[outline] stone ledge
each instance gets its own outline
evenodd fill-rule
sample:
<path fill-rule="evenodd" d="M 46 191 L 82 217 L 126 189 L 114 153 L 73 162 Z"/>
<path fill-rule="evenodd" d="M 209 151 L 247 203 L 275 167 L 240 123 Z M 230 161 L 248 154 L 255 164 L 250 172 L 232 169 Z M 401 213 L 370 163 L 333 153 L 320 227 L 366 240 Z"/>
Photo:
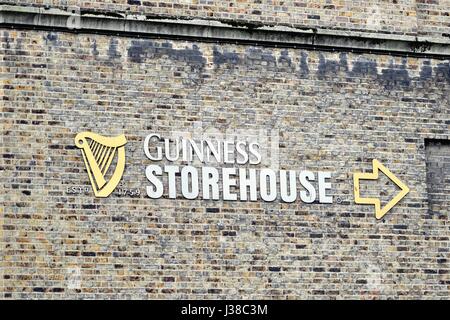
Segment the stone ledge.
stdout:
<path fill-rule="evenodd" d="M 34 29 L 78 33 L 93 33 L 135 37 L 183 39 L 193 41 L 236 43 L 321 50 L 347 51 L 407 56 L 428 57 L 438 59 L 450 59 L 450 43 L 434 41 L 424 38 L 417 38 L 413 36 L 404 36 L 364 34 L 360 32 L 339 32 L 331 30 L 298 29 L 283 27 L 282 29 L 273 27 L 251 28 L 240 26 L 232 26 L 216 21 L 164 19 L 148 19 L 144 17 L 130 15 L 123 17 L 89 13 L 78 14 L 58 9 L 48 9 L 32 7 L 0 5 L 0 27 L 18 29 Z"/>

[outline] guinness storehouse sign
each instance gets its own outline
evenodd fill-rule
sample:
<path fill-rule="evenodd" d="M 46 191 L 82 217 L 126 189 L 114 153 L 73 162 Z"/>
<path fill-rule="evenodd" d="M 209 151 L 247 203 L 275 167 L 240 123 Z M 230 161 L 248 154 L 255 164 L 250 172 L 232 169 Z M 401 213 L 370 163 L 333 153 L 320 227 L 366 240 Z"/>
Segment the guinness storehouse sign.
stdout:
<path fill-rule="evenodd" d="M 145 168 L 145 175 L 148 183 L 145 187 L 146 195 L 153 200 L 163 197 L 171 199 L 181 198 L 192 199 L 236 201 L 259 201 L 272 202 L 278 200 L 289 203 L 300 201 L 306 203 L 320 203 L 329 204 L 333 203 L 331 173 L 322 171 L 315 172 L 307 170 L 280 170 L 262 165 L 263 155 L 260 142 L 235 139 L 192 139 L 180 136 L 176 138 L 168 138 L 152 132 L 144 138 L 143 153 L 150 162 Z M 106 137 L 90 132 L 81 132 L 75 138 L 75 145 L 81 149 L 87 172 L 96 197 L 108 197 L 119 183 L 125 168 L 125 149 L 126 139 L 124 135 L 113 137 Z M 379 220 L 409 192 L 409 188 L 377 160 L 373 159 L 373 173 L 353 173 L 355 204 L 371 204 L 375 206 L 375 216 Z M 377 180 L 379 170 L 383 173 L 402 190 L 382 208 L 378 198 L 363 198 L 360 194 L 360 180 Z M 140 189 L 135 189 L 132 194 L 140 196 Z M 110 169 L 112 163 L 116 164 L 114 169 Z"/>
<path fill-rule="evenodd" d="M 176 199 L 179 195 L 187 199 L 223 200 L 236 201 L 275 201 L 278 197 L 285 202 L 293 202 L 299 199 L 304 202 L 309 203 L 317 201 L 321 203 L 333 203 L 333 198 L 328 194 L 331 187 L 331 172 L 321 172 L 286 170 L 276 170 L 269 168 L 251 168 L 261 163 L 260 145 L 256 142 L 203 139 L 199 141 L 183 138 L 172 141 L 157 134 L 149 134 L 144 140 L 144 152 L 148 159 L 154 162 L 166 160 L 170 162 L 180 161 L 190 163 L 196 160 L 203 165 L 199 167 L 188 165 L 183 166 L 151 164 L 146 167 L 145 173 L 150 184 L 146 188 L 147 195 L 151 198 L 156 199 L 164 195 L 165 189 L 162 180 L 163 175 L 167 176 L 168 183 L 167 194 L 168 198 Z M 206 165 L 212 162 L 223 166 L 219 168 Z M 177 176 L 181 181 L 181 190 L 177 190 Z M 233 165 L 246 165 L 249 167 L 241 168 L 233 167 Z M 297 193 L 299 183 L 304 189 Z M 312 182 L 317 180 L 317 191 Z"/>

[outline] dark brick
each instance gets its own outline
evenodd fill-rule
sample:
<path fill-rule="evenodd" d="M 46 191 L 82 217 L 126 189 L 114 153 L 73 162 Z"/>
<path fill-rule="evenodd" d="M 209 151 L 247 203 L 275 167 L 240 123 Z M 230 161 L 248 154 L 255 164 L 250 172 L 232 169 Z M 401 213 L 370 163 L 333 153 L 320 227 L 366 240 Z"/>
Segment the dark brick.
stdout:
<path fill-rule="evenodd" d="M 279 267 L 269 267 L 269 271 L 274 272 L 280 272 L 281 268 Z"/>

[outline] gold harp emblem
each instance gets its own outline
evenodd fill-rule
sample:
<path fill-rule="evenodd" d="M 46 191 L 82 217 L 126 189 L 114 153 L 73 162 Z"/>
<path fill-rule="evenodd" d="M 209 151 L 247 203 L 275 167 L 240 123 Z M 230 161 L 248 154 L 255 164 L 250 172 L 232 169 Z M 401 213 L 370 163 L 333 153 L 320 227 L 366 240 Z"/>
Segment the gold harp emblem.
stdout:
<path fill-rule="evenodd" d="M 115 137 L 106 137 L 90 132 L 81 132 L 75 136 L 75 146 L 81 149 L 85 164 L 94 193 L 96 197 L 106 197 L 111 194 L 119 182 L 123 174 L 125 166 L 125 150 L 124 146 L 127 142 L 125 137 L 123 134 Z M 117 154 L 117 158 L 116 167 L 111 176 L 108 170 L 113 161 L 116 154 Z M 110 178 L 107 183 L 106 179 L 108 175 Z"/>

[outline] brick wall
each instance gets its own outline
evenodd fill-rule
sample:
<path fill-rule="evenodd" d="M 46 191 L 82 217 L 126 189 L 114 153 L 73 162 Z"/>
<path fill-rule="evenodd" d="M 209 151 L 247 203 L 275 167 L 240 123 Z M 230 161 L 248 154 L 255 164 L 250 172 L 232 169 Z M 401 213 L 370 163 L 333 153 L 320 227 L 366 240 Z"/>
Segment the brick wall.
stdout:
<path fill-rule="evenodd" d="M 425 34 L 441 34 L 447 41 L 450 36 L 450 0 L 416 0 L 417 6 L 417 12 L 418 20 L 419 32 Z"/>
<path fill-rule="evenodd" d="M 147 40 L 122 37 L 29 31 L 1 30 L 2 112 L 1 176 L 3 209 L 0 218 L 3 233 L 0 252 L 4 284 L 1 290 L 3 298 L 361 298 L 449 298 L 449 264 L 448 193 L 438 215 L 429 215 L 425 138 L 449 139 L 449 113 L 450 61 L 388 56 L 162 40 Z M 166 134 L 178 130 L 194 133 L 210 127 L 224 133 L 228 129 L 263 130 L 279 133 L 279 168 L 331 171 L 335 203 L 324 204 L 204 201 L 166 198 L 152 200 L 145 196 L 145 166 L 151 163 L 143 154 L 142 145 L 145 135 L 152 132 Z M 122 180 L 125 187 L 141 189 L 140 197 L 112 195 L 106 199 L 95 198 L 92 193 L 79 149 L 74 147 L 74 134 L 88 130 L 111 136 L 122 133 L 127 137 L 127 166 Z M 372 158 L 377 158 L 411 188 L 410 193 L 381 221 L 375 220 L 373 206 L 355 205 L 353 197 L 352 172 L 370 171 Z M 67 187 L 84 186 L 89 188 L 85 194 L 69 194 Z M 383 186 L 376 183 L 372 186 L 383 197 Z"/>
<path fill-rule="evenodd" d="M 115 0 L 99 1 L 35 0 L 3 0 L 2 3 L 17 4 L 53 8 L 79 7 L 86 10 L 126 14 L 138 14 L 170 18 L 218 20 L 234 24 L 287 26 L 297 28 L 319 28 L 382 33 L 386 36 L 390 34 L 403 35 L 422 35 L 441 40 L 447 41 L 450 33 L 450 2 L 446 0 L 405 0 L 383 1 L 379 0 L 361 1 L 314 1 L 310 0 L 294 1 L 249 1 L 245 0 L 233 1 L 212 0 L 208 1 L 190 1 L 186 0 L 168 1 Z"/>
<path fill-rule="evenodd" d="M 450 142 L 447 140 L 437 140 L 431 139 L 426 141 L 426 147 L 427 177 L 429 201 L 429 215 L 444 215 L 445 220 L 445 216 L 448 212 L 448 206 L 450 189 Z"/>

